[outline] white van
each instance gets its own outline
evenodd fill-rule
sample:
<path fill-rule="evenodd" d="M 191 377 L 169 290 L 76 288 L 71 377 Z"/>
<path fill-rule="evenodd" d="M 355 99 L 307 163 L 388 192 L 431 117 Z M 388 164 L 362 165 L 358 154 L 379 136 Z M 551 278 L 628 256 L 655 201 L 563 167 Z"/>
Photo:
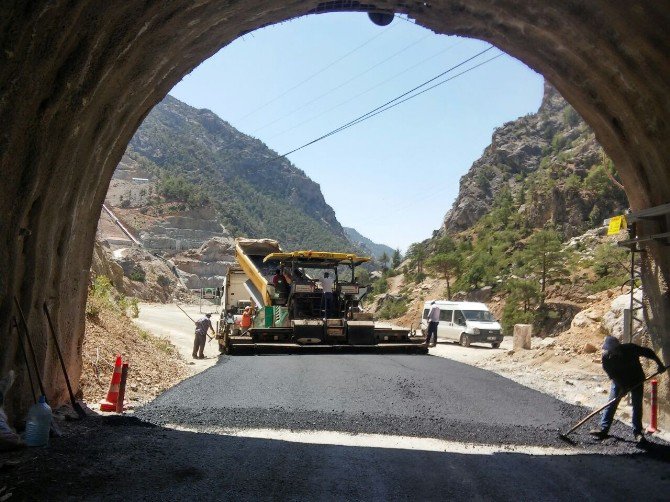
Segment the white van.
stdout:
<path fill-rule="evenodd" d="M 488 309 L 485 304 L 474 302 L 457 302 L 442 300 L 435 300 L 435 304 L 440 308 L 440 319 L 437 331 L 437 341 L 455 341 L 466 347 L 473 343 L 490 343 L 493 348 L 498 348 L 503 339 L 501 326 Z M 426 336 L 428 324 L 427 317 L 431 307 L 431 301 L 425 301 L 421 322 L 421 331 Z"/>

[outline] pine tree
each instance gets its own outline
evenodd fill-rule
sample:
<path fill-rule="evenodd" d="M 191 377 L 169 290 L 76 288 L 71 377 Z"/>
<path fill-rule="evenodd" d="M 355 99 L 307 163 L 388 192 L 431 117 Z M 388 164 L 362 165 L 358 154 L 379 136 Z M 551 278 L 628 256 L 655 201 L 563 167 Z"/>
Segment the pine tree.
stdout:
<path fill-rule="evenodd" d="M 511 334 L 515 324 L 533 324 L 536 317 L 535 309 L 542 298 L 538 285 L 536 281 L 521 279 L 511 279 L 506 286 L 509 293 L 502 314 L 502 325 L 504 333 Z"/>
<path fill-rule="evenodd" d="M 553 229 L 543 229 L 533 234 L 530 238 L 524 251 L 523 256 L 525 263 L 525 268 L 527 272 L 535 273 L 540 276 L 540 281 L 541 303 L 544 303 L 547 282 L 550 280 L 554 281 L 566 276 L 568 272 L 565 268 L 565 256 L 561 250 L 561 238 L 559 233 Z"/>
<path fill-rule="evenodd" d="M 442 275 L 446 281 L 447 293 L 447 299 L 451 301 L 451 288 L 450 284 L 452 277 L 458 274 L 461 262 L 460 256 L 455 252 L 451 252 L 449 253 L 441 253 L 433 256 L 426 261 L 426 266 Z"/>
<path fill-rule="evenodd" d="M 382 268 L 385 272 L 387 269 L 387 263 L 389 262 L 389 258 L 386 252 L 384 251 L 382 255 L 379 257 L 379 261 L 380 261 L 382 265 Z"/>
<path fill-rule="evenodd" d="M 393 252 L 392 259 L 392 266 L 393 268 L 397 268 L 400 264 L 402 260 L 402 257 L 399 249 L 397 249 Z"/>
<path fill-rule="evenodd" d="M 423 275 L 423 268 L 427 253 L 425 243 L 415 243 L 409 246 L 407 255 L 410 259 L 410 265 L 416 268 L 417 275 Z"/>

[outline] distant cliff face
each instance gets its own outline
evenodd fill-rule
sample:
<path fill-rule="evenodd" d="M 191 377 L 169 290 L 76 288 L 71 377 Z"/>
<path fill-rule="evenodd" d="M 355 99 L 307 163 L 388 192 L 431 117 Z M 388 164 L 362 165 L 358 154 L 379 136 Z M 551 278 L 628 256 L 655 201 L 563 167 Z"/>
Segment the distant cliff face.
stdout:
<path fill-rule="evenodd" d="M 561 228 L 566 237 L 577 235 L 628 206 L 626 196 L 613 179 L 615 170 L 605 158 L 593 132 L 552 86 L 545 84 L 544 98 L 538 112 L 505 124 L 494 132 L 491 143 L 465 176 L 461 177 L 459 194 L 451 209 L 445 217 L 443 231 L 454 233 L 468 229 L 493 208 L 497 197 L 507 190 L 514 197 L 518 210 L 531 227 L 541 227 L 550 222 Z"/>
<path fill-rule="evenodd" d="M 158 180 L 156 191 L 160 191 L 161 181 L 187 185 L 189 201 L 207 199 L 217 211 L 219 221 L 231 235 L 257 238 L 266 237 L 279 240 L 285 248 L 330 249 L 340 251 L 351 251 L 355 249 L 346 236 L 331 207 L 326 203 L 318 185 L 284 158 L 276 159 L 276 154 L 260 141 L 243 134 L 208 110 L 195 109 L 168 95 L 145 119 L 128 146 L 125 156 L 140 164 L 141 168 L 153 178 Z"/>

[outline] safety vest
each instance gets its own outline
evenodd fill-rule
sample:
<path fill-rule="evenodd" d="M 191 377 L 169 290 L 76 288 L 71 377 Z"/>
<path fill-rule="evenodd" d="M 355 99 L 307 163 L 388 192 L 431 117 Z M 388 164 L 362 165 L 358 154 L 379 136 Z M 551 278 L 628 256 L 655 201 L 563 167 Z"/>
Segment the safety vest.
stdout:
<path fill-rule="evenodd" d="M 242 328 L 248 328 L 251 326 L 252 322 L 250 313 L 246 312 L 245 311 L 242 315 L 241 324 L 240 324 Z"/>

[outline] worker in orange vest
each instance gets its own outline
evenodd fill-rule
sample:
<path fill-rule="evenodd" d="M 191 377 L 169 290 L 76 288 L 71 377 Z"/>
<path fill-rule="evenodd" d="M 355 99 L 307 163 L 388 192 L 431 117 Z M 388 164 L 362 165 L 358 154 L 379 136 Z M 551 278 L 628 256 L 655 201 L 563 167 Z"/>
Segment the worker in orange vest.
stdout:
<path fill-rule="evenodd" d="M 248 305 L 244 310 L 240 324 L 241 328 L 243 332 L 247 331 L 251 326 L 252 324 L 252 320 L 251 309 Z"/>

